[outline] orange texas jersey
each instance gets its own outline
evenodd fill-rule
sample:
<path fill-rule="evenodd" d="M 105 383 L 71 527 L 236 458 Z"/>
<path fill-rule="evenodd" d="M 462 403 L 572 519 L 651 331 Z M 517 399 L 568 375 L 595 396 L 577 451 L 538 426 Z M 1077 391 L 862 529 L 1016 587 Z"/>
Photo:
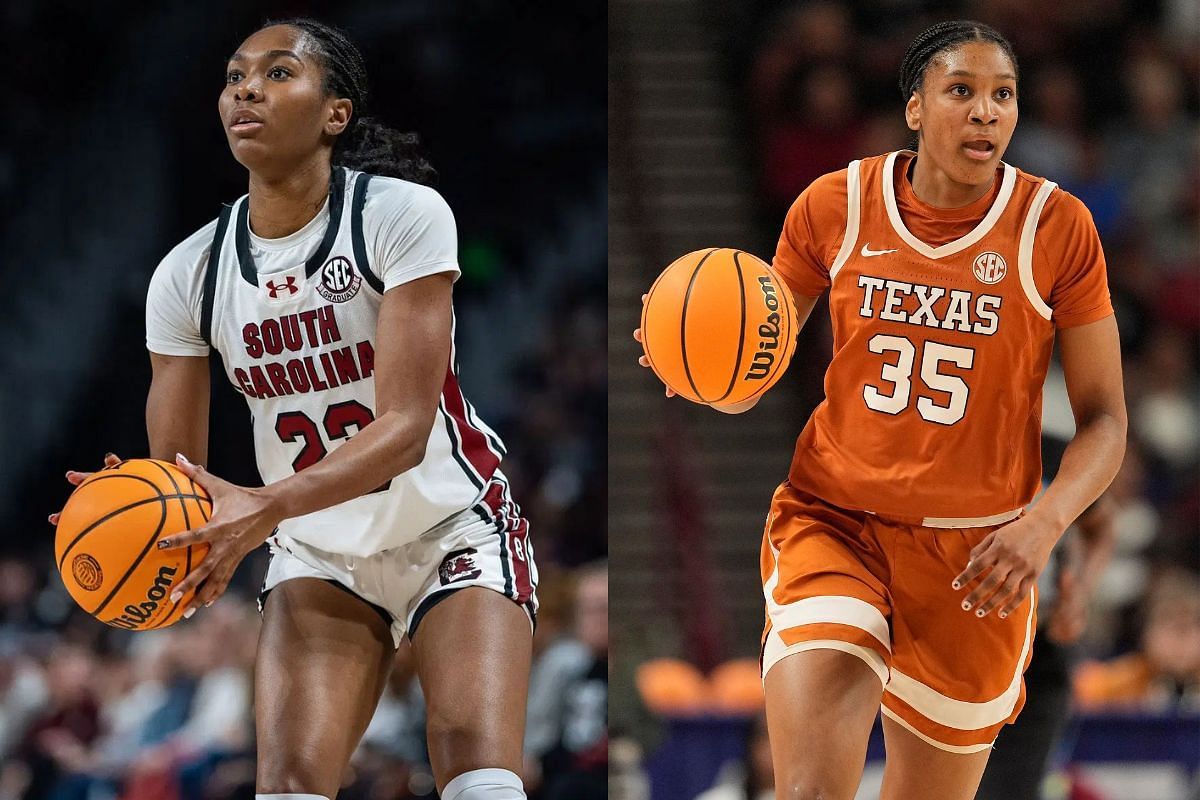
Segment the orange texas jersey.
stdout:
<path fill-rule="evenodd" d="M 998 523 L 1016 517 L 1040 484 L 1040 396 L 1056 328 L 1087 324 L 1112 314 L 1102 249 L 1089 213 L 1080 201 L 1049 182 L 1001 163 L 991 193 L 963 209 L 938 209 L 920 202 L 906 177 L 914 153 L 900 152 L 852 162 L 847 169 L 815 180 L 790 209 L 773 264 L 796 293 L 814 297 L 829 288 L 835 352 L 825 377 L 825 396 L 798 439 L 789 477 L 793 485 L 835 504 L 929 526 L 968 527 Z"/>

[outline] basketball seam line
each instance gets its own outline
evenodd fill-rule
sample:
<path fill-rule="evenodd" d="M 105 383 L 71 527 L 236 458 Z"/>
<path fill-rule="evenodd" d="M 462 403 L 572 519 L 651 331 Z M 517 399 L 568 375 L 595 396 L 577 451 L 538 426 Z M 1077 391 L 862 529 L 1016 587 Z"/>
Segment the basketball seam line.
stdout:
<path fill-rule="evenodd" d="M 198 495 L 160 495 L 155 497 L 143 499 L 116 509 L 93 523 L 78 534 L 67 546 L 58 562 L 58 566 L 61 571 L 69 553 L 78 543 L 81 539 L 101 524 L 107 521 L 113 517 L 131 509 L 162 500 L 173 499 L 177 497 L 184 499 L 194 499 L 198 501 L 205 501 L 211 503 L 211 498 Z M 144 481 L 153 486 L 153 483 L 138 476 L 126 475 L 121 477 L 131 478 Z"/>
<path fill-rule="evenodd" d="M 726 391 L 723 395 L 711 402 L 719 402 L 727 398 L 732 391 L 736 383 L 738 375 L 741 369 L 741 360 L 744 348 L 746 317 L 745 282 L 744 277 L 738 257 L 743 251 L 735 250 L 733 260 L 739 282 L 739 296 L 741 309 L 738 348 L 730 381 Z"/>
<path fill-rule="evenodd" d="M 150 459 L 151 463 L 165 474 L 176 491 L 175 497 L 178 498 L 183 512 L 186 529 L 191 530 L 190 516 L 187 510 L 186 502 L 180 495 L 180 486 L 168 469 L 156 460 Z M 168 611 L 161 620 L 149 626 L 148 629 L 155 629 L 163 626 L 179 608 L 180 604 L 176 604 L 176 607 Z M 185 556 L 186 560 L 185 567 L 185 576 L 191 573 L 192 549 L 192 544 L 186 548 Z M 194 493 L 196 490 L 196 484 L 189 476 L 185 475 Z M 198 507 L 201 512 L 201 516 L 206 524 L 208 520 L 203 513 L 203 505 L 198 503 Z"/>
<path fill-rule="evenodd" d="M 704 255 L 697 264 L 690 278 L 685 295 L 681 312 L 680 341 L 681 355 L 686 376 L 690 386 L 701 403 L 708 403 L 700 392 L 691 375 L 686 346 L 686 320 L 688 304 L 693 286 L 700 270 L 709 257 L 720 248 L 715 248 Z"/>
<path fill-rule="evenodd" d="M 92 615 L 98 617 L 100 613 L 111 601 L 133 573 L 149 551 L 164 527 L 167 517 L 167 504 L 166 499 L 160 496 L 159 500 L 162 513 L 157 527 L 137 557 L 106 598 L 94 609 L 88 612 Z"/>

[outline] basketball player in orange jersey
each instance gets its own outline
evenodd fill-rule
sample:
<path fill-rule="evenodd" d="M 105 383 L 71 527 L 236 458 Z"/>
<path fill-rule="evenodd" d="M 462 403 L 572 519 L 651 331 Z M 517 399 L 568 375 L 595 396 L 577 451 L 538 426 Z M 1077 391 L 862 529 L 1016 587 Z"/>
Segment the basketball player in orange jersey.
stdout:
<path fill-rule="evenodd" d="M 852 799 L 860 781 L 870 729 L 881 704 L 887 756 L 881 796 L 890 800 L 962 800 L 973 797 L 997 733 L 1023 708 L 1023 673 L 1032 655 L 1037 577 L 1063 530 L 1111 483 L 1123 456 L 1126 426 L 1118 338 L 1098 236 L 1085 206 L 1050 181 L 1023 173 L 1000 161 L 1017 123 L 1017 62 L 1008 41 L 983 23 L 953 20 L 920 33 L 905 54 L 900 83 L 918 149 L 864 159 L 816 180 L 790 208 L 773 264 L 792 290 L 802 322 L 827 290 L 835 344 L 822 401 L 799 436 L 788 479 L 776 490 L 766 525 L 761 562 L 767 613 L 762 662 L 778 797 Z M 1039 503 L 1026 510 L 1038 487 L 1041 389 L 1056 334 L 1078 431 Z"/>
<path fill-rule="evenodd" d="M 349 759 L 375 709 L 401 636 L 409 635 L 428 708 L 427 741 L 438 790 L 445 800 L 517 800 L 526 796 L 519 778 L 537 577 L 524 522 L 498 467 L 504 446 L 478 418 L 459 388 L 453 356 L 451 286 L 458 273 L 454 220 L 442 197 L 426 186 L 433 169 L 414 152 L 412 138 L 363 117 L 366 89 L 363 57 L 343 33 L 310 19 L 268 25 L 249 37 L 230 58 L 218 107 L 233 155 L 249 172 L 249 193 L 169 253 L 153 276 L 147 304 L 147 341 L 154 369 L 146 416 L 152 457 L 174 460 L 214 498 L 214 515 L 203 528 L 170 537 L 160 548 L 208 542 L 213 549 L 193 573 L 172 589 L 172 600 L 199 589 L 187 616 L 220 596 L 243 557 L 268 540 L 273 554 L 266 578 L 255 687 L 258 800 L 328 800 L 336 794 Z M 229 379 L 250 405 L 262 489 L 231 485 L 206 471 L 211 347 L 221 352 Z"/>

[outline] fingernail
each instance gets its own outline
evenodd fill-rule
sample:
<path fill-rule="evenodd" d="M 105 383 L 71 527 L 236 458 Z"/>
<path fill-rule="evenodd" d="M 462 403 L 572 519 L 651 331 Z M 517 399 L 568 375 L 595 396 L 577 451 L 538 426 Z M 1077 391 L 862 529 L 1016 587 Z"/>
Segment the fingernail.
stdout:
<path fill-rule="evenodd" d="M 190 608 L 184 612 L 183 617 L 184 619 L 188 619 L 195 613 L 196 609 L 194 608 Z"/>
<path fill-rule="evenodd" d="M 160 540 L 157 544 L 157 548 L 161 550 L 162 549 L 167 549 L 170 545 L 170 540 Z"/>
<path fill-rule="evenodd" d="M 170 599 L 172 603 L 178 603 L 182 597 L 182 593 L 178 591 L 171 593 Z"/>
<path fill-rule="evenodd" d="M 186 465 L 191 466 L 191 462 L 181 453 L 177 453 L 176 456 L 177 461 L 181 462 Z"/>
<path fill-rule="evenodd" d="M 998 616 L 1002 619 L 1006 619 L 1007 617 L 1007 612 L 1000 612 Z"/>
<path fill-rule="evenodd" d="M 108 451 L 105 455 L 105 459 L 115 458 L 115 454 Z"/>
<path fill-rule="evenodd" d="M 970 610 L 971 606 L 970 602 L 964 601 L 963 600 L 962 606 L 963 610 Z"/>
<path fill-rule="evenodd" d="M 54 524 L 54 515 L 52 514 L 50 515 L 49 515 L 47 519 L 50 524 Z"/>
<path fill-rule="evenodd" d="M 976 610 L 975 614 L 976 616 L 981 618 L 984 616 L 984 612 L 982 608 L 977 610 Z"/>
<path fill-rule="evenodd" d="M 959 581 L 955 580 L 952 584 L 952 589 L 957 590 L 961 588 L 961 585 Z"/>
<path fill-rule="evenodd" d="M 211 607 L 215 601 L 211 600 L 205 603 L 205 607 Z"/>

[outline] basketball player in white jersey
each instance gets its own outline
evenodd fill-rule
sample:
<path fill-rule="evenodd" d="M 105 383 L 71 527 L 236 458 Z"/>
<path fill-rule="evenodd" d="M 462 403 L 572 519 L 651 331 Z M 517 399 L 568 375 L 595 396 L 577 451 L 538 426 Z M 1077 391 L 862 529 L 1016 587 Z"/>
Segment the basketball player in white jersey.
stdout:
<path fill-rule="evenodd" d="M 187 617 L 222 594 L 243 556 L 268 541 L 272 555 L 262 595 L 263 625 L 256 666 L 257 800 L 325 800 L 335 797 L 345 767 L 376 707 L 401 636 L 410 636 L 428 708 L 428 745 L 438 790 L 445 800 L 515 800 L 526 797 L 519 778 L 537 577 L 527 527 L 498 468 L 504 446 L 478 418 L 459 388 L 454 366 L 451 286 L 458 274 L 454 218 L 440 195 L 423 184 L 434 172 L 416 153 L 413 139 L 362 116 L 367 81 L 361 54 L 342 32 L 311 20 L 291 20 L 256 31 L 229 60 L 218 110 L 235 158 L 249 170 L 249 193 L 167 254 L 152 279 L 147 302 L 147 342 L 154 370 L 146 413 L 151 457 L 175 461 L 214 496 L 214 515 L 203 528 L 171 537 L 159 547 L 183 547 L 203 540 L 213 548 L 192 575 L 172 588 L 172 600 L 198 588 Z M 262 488 L 237 487 L 206 471 L 210 347 L 221 353 L 229 379 L 250 406 Z"/>

